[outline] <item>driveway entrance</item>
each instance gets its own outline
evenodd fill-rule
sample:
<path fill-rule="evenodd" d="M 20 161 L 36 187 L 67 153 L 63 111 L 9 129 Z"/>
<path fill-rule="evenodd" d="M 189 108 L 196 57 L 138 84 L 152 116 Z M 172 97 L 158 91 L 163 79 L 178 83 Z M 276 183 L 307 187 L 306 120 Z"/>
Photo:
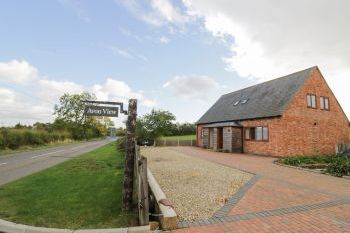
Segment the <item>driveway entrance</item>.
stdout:
<path fill-rule="evenodd" d="M 194 223 L 184 222 L 179 224 L 179 229 L 173 232 L 179 233 L 186 232 L 274 232 L 350 232 L 350 180 L 280 166 L 273 164 L 274 158 L 262 157 L 252 155 L 214 152 L 199 148 L 191 147 L 177 147 L 171 149 L 185 154 L 246 171 L 256 174 L 248 185 L 241 189 L 228 208 L 224 211 L 208 221 L 199 221 Z"/>

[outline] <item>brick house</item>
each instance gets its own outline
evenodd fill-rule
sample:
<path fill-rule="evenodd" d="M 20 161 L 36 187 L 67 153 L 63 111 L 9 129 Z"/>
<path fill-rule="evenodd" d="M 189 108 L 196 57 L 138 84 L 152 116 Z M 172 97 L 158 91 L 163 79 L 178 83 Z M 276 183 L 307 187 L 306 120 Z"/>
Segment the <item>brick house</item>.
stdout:
<path fill-rule="evenodd" d="M 197 138 L 198 146 L 220 151 L 237 152 L 275 156 L 334 154 L 336 143 L 349 142 L 349 121 L 336 98 L 327 84 L 317 66 L 266 82 L 223 95 L 197 122 Z"/>

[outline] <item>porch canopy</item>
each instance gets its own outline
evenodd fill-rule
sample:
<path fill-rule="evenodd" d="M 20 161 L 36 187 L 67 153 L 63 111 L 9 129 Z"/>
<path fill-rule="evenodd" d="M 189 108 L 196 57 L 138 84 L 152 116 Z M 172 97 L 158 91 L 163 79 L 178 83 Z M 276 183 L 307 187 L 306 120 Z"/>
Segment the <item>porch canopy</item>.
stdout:
<path fill-rule="evenodd" d="M 227 122 L 211 123 L 212 124 L 203 125 L 203 128 L 213 128 L 230 127 L 243 127 L 240 123 L 236 121 L 231 121 L 233 122 Z"/>

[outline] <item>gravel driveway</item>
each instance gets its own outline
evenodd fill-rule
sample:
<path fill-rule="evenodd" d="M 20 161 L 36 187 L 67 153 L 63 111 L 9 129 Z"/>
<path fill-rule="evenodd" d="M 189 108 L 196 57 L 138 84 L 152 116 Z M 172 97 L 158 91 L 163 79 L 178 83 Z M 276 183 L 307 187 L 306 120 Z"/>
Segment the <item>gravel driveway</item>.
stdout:
<path fill-rule="evenodd" d="M 232 196 L 243 185 L 252 177 L 252 175 L 238 170 L 197 158 L 191 157 L 174 150 L 170 147 L 149 147 L 141 149 L 142 155 L 148 158 L 148 166 L 167 197 L 173 204 L 178 215 L 179 221 L 187 220 L 190 221 L 209 218 L 224 205 L 228 198 Z"/>

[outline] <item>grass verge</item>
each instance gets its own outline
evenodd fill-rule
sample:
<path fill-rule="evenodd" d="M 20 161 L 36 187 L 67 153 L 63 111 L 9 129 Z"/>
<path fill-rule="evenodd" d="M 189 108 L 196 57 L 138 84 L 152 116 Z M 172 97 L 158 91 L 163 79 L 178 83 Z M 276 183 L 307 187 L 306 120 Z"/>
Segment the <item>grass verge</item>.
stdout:
<path fill-rule="evenodd" d="M 136 223 L 136 216 L 132 213 L 122 212 L 121 208 L 122 200 L 122 186 L 124 157 L 123 153 L 116 151 L 115 142 L 107 145 L 61 164 L 18 180 L 0 187 L 0 218 L 10 221 L 35 226 L 75 229 L 102 228 L 113 228 L 130 226 Z"/>
<path fill-rule="evenodd" d="M 32 145 L 22 146 L 17 149 L 7 149 L 9 148 L 4 149 L 0 149 L 0 156 L 14 155 L 18 153 L 24 152 L 28 152 L 46 149 L 67 145 L 70 145 L 82 143 L 86 142 L 99 140 L 103 138 L 102 137 L 100 138 L 96 138 L 85 140 L 68 140 L 56 142 L 54 142 L 42 145 L 36 145 L 38 146 Z"/>
<path fill-rule="evenodd" d="M 14 150 L 10 149 L 0 150 L 0 156 L 17 154 L 17 153 L 33 151 L 44 149 L 46 149 L 63 145 L 77 144 L 83 141 L 79 141 L 67 140 L 68 141 L 58 142 L 43 145 L 35 146 L 23 146 L 19 148 Z"/>
<path fill-rule="evenodd" d="M 161 137 L 162 140 L 166 139 L 167 140 L 194 140 L 196 139 L 196 135 L 182 135 L 180 136 L 167 136 Z"/>

